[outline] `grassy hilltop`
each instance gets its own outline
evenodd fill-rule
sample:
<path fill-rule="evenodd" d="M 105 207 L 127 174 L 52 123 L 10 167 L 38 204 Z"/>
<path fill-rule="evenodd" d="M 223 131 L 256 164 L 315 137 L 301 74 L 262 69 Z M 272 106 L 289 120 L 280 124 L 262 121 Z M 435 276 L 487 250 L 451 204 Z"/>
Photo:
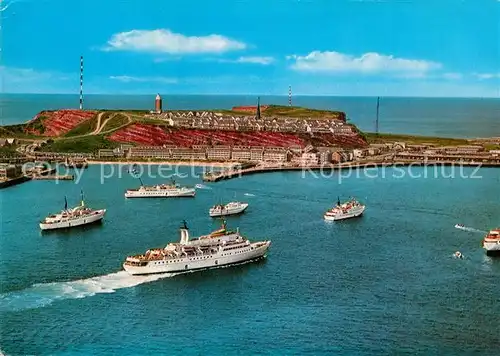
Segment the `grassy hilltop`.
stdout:
<path fill-rule="evenodd" d="M 24 124 L 0 126 L 0 137 L 13 137 L 27 142 L 32 141 L 47 141 L 40 149 L 44 151 L 61 152 L 93 152 L 103 148 L 114 148 L 119 146 L 120 142 L 111 140 L 110 136 L 117 132 L 122 132 L 133 125 L 144 125 L 159 128 L 166 131 L 171 130 L 165 120 L 158 119 L 143 110 L 99 110 L 91 111 L 63 110 L 43 111 L 32 120 Z M 359 136 L 368 143 L 383 143 L 401 141 L 411 144 L 420 144 L 429 143 L 441 146 L 463 145 L 470 144 L 469 140 L 461 139 L 419 136 L 408 135 L 364 133 L 358 130 Z M 261 111 L 261 117 L 288 118 L 286 117 L 323 119 L 345 119 L 345 113 L 336 111 L 320 110 L 298 107 L 271 105 Z M 195 110 L 196 111 L 207 111 L 238 116 L 251 116 L 255 113 L 229 110 Z M 193 110 L 177 110 L 174 112 L 188 112 Z"/>

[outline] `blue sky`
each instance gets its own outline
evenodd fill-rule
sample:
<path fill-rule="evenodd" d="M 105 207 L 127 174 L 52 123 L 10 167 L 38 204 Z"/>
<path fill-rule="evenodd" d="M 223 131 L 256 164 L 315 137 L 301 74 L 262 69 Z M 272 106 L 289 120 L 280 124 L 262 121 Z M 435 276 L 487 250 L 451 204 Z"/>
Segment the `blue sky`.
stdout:
<path fill-rule="evenodd" d="M 85 59 L 84 91 L 90 93 L 263 94 L 286 95 L 290 84 L 295 94 L 311 95 L 500 97 L 500 1 L 493 0 L 218 0 L 1 0 L 2 60 L 0 66 L 1 83 L 3 92 L 56 93 L 76 93 L 79 86 L 79 55 Z"/>

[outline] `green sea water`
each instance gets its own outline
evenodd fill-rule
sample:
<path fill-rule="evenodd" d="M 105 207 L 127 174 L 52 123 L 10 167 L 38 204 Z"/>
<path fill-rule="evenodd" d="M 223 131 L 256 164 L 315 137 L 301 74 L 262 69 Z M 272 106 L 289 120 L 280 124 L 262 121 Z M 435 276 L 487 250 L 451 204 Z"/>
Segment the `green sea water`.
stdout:
<path fill-rule="evenodd" d="M 0 243 L 0 348 L 6 355 L 248 355 L 328 355 L 338 353 L 350 355 L 399 354 L 425 355 L 498 354 L 498 308 L 500 304 L 500 260 L 486 256 L 480 244 L 485 231 L 500 224 L 500 170 L 487 168 L 455 170 L 417 167 L 400 171 L 390 168 L 320 176 L 301 172 L 280 172 L 249 176 L 205 185 L 192 199 L 124 199 L 124 189 L 138 186 L 138 180 L 127 173 L 127 168 L 116 166 L 90 166 L 76 182 L 32 181 L 0 191 L 1 232 Z M 183 219 L 187 220 L 192 236 L 198 236 L 219 227 L 219 222 L 208 217 L 208 210 L 212 204 L 235 199 L 248 202 L 250 206 L 242 216 L 227 218 L 229 227 L 237 228 L 251 240 L 269 239 L 273 242 L 267 259 L 257 263 L 185 274 L 138 277 L 128 275 L 120 268 L 125 257 L 178 240 L 178 228 Z M 70 205 L 78 205 L 81 188 L 90 207 L 109 209 L 102 224 L 72 230 L 41 233 L 37 222 L 50 213 L 62 210 L 66 195 Z M 343 199 L 354 195 L 368 206 L 363 217 L 336 223 L 326 223 L 321 215 L 337 201 L 337 195 Z M 192 186 L 201 180 L 192 176 L 201 173 L 201 168 L 180 167 L 176 170 L 163 169 L 163 175 L 177 174 L 177 182 Z M 141 178 L 147 184 L 166 181 L 157 176 L 157 166 Z M 455 259 L 452 254 L 459 249 L 465 256 L 464 260 Z M 470 228 L 470 232 L 454 229 L 458 222 Z"/>

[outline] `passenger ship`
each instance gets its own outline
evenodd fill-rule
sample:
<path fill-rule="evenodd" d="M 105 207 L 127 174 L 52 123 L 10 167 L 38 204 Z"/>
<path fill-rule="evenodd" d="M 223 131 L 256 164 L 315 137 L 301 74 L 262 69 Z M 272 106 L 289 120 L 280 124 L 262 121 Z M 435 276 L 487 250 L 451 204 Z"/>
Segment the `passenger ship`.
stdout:
<path fill-rule="evenodd" d="M 41 221 L 39 225 L 41 230 L 49 230 L 74 227 L 84 225 L 95 223 L 101 221 L 106 213 L 106 209 L 95 210 L 85 206 L 82 191 L 82 197 L 81 204 L 68 210 L 66 196 L 65 199 L 65 205 L 64 210 L 57 214 L 52 214 Z"/>
<path fill-rule="evenodd" d="M 170 243 L 164 248 L 150 249 L 145 254 L 126 257 L 123 267 L 130 275 L 139 275 L 159 273 L 167 273 L 196 270 L 238 264 L 245 262 L 252 262 L 265 257 L 271 241 L 265 241 L 251 242 L 240 234 L 238 228 L 235 232 L 227 230 L 225 221 L 222 228 L 207 235 L 201 236 L 190 240 L 189 230 L 185 221 L 180 229 L 180 243 Z"/>
<path fill-rule="evenodd" d="M 186 187 L 182 187 L 174 182 L 173 180 L 172 184 L 163 184 L 152 186 L 144 186 L 141 179 L 141 186 L 137 189 L 130 189 L 126 190 L 125 195 L 126 198 L 157 198 L 180 197 L 194 197 L 196 192 L 195 188 Z"/>
<path fill-rule="evenodd" d="M 209 213 L 210 217 L 217 217 L 233 215 L 239 214 L 244 212 L 247 208 L 249 204 L 248 203 L 240 202 L 231 202 L 225 205 L 222 204 L 216 205 L 211 208 L 210 207 Z"/>
<path fill-rule="evenodd" d="M 339 198 L 337 204 L 334 208 L 327 211 L 324 215 L 324 219 L 328 221 L 335 221 L 357 217 L 362 215 L 366 207 L 356 200 L 352 199 L 344 203 L 341 203 Z"/>
<path fill-rule="evenodd" d="M 485 237 L 483 240 L 482 245 L 485 250 L 486 250 L 486 254 L 489 256 L 500 256 L 500 226 L 499 228 L 491 230 Z"/>

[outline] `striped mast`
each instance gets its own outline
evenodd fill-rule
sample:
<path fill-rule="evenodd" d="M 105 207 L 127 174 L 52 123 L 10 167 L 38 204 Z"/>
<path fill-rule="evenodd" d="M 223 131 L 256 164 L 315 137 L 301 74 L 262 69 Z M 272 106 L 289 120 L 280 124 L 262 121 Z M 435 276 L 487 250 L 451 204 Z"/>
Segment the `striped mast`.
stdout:
<path fill-rule="evenodd" d="M 257 120 L 260 120 L 261 116 L 260 107 L 260 97 L 258 97 L 258 101 L 257 106 L 256 116 Z"/>
<path fill-rule="evenodd" d="M 83 56 L 80 56 L 80 101 L 79 106 L 80 110 L 83 110 Z"/>

